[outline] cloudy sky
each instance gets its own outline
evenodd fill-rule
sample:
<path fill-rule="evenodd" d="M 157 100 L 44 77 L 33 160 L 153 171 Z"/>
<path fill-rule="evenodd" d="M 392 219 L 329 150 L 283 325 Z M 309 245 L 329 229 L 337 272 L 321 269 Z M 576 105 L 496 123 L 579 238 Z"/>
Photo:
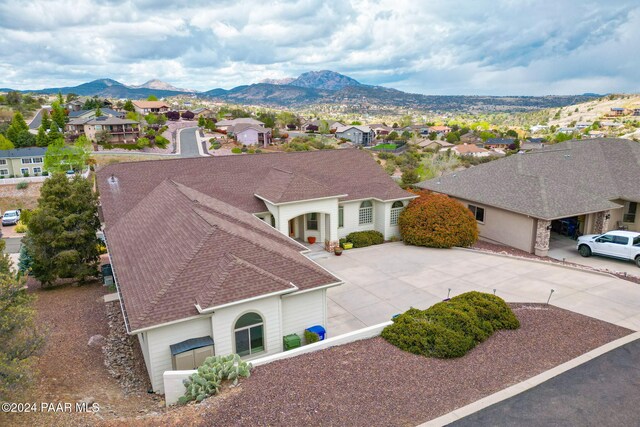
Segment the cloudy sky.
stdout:
<path fill-rule="evenodd" d="M 106 76 L 127 84 L 140 84 L 155 77 L 179 87 L 206 90 L 219 87 L 227 89 L 267 78 L 294 76 L 306 71 L 327 69 L 346 74 L 364 83 L 387 86 L 411 92 L 430 94 L 460 94 L 527 95 L 623 92 L 640 92 L 640 2 L 636 0 L 311 0 L 272 1 L 266 0 L 130 0 L 0 0 L 0 87 L 28 89 L 74 85 Z"/>

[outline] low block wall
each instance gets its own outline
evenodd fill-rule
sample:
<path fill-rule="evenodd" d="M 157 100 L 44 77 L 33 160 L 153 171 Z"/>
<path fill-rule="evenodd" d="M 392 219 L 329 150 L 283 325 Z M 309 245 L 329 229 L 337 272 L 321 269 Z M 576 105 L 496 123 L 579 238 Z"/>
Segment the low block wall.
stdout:
<path fill-rule="evenodd" d="M 0 185 L 13 185 L 17 184 L 21 182 L 29 182 L 27 183 L 36 182 L 43 182 L 49 177 L 47 176 L 30 176 L 30 177 L 8 178 L 0 179 Z"/>
<path fill-rule="evenodd" d="M 327 339 L 291 350 L 256 359 L 250 361 L 253 366 L 258 366 L 267 364 L 277 360 L 286 359 L 300 355 L 328 348 L 378 336 L 386 326 L 390 325 L 392 321 L 382 323 Z M 165 395 L 165 402 L 167 406 L 175 404 L 185 391 L 183 381 L 197 371 L 195 370 L 183 370 L 181 371 L 165 371 L 163 376 Z"/>

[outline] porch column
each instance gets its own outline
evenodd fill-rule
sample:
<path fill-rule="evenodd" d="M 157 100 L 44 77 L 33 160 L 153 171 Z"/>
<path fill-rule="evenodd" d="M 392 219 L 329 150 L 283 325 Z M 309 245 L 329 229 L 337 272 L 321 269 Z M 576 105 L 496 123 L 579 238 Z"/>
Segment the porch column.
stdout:
<path fill-rule="evenodd" d="M 286 236 L 289 236 L 289 220 L 285 220 L 285 219 L 280 217 L 276 217 L 276 228 L 282 233 Z"/>
<path fill-rule="evenodd" d="M 325 251 L 333 252 L 335 248 L 339 246 L 338 231 L 338 220 L 337 205 L 336 209 L 329 214 L 324 214 L 325 224 L 325 241 Z"/>
<path fill-rule="evenodd" d="M 535 246 L 535 255 L 543 257 L 548 255 L 550 236 L 551 221 L 546 220 L 538 219 L 537 224 Z"/>
<path fill-rule="evenodd" d="M 594 222 L 593 231 L 594 234 L 600 234 L 606 232 L 609 228 L 610 210 L 603 211 L 595 213 L 595 218 Z"/>

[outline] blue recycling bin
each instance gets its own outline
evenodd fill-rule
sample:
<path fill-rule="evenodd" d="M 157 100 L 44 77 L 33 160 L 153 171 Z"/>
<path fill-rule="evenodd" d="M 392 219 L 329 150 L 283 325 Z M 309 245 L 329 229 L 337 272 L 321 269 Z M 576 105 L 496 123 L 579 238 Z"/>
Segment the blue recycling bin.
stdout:
<path fill-rule="evenodd" d="M 315 333 L 319 336 L 320 340 L 321 341 L 325 339 L 326 331 L 324 327 L 320 325 L 316 325 L 305 329 L 311 332 Z"/>

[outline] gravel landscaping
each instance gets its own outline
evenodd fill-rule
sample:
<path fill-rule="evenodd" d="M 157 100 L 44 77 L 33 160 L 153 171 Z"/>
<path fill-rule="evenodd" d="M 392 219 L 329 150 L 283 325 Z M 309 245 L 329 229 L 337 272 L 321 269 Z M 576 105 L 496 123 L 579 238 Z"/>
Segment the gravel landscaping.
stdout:
<path fill-rule="evenodd" d="M 256 367 L 250 378 L 242 381 L 240 386 L 196 405 L 173 409 L 162 417 L 146 417 L 127 424 L 132 425 L 325 425 L 369 426 L 374 425 L 415 425 L 437 417 L 540 373 L 631 332 L 627 329 L 551 306 L 526 304 L 511 304 L 521 323 L 520 330 L 500 331 L 461 358 L 446 360 L 426 358 L 401 351 L 378 337 Z M 120 422 L 108 425 L 125 425 Z"/>

